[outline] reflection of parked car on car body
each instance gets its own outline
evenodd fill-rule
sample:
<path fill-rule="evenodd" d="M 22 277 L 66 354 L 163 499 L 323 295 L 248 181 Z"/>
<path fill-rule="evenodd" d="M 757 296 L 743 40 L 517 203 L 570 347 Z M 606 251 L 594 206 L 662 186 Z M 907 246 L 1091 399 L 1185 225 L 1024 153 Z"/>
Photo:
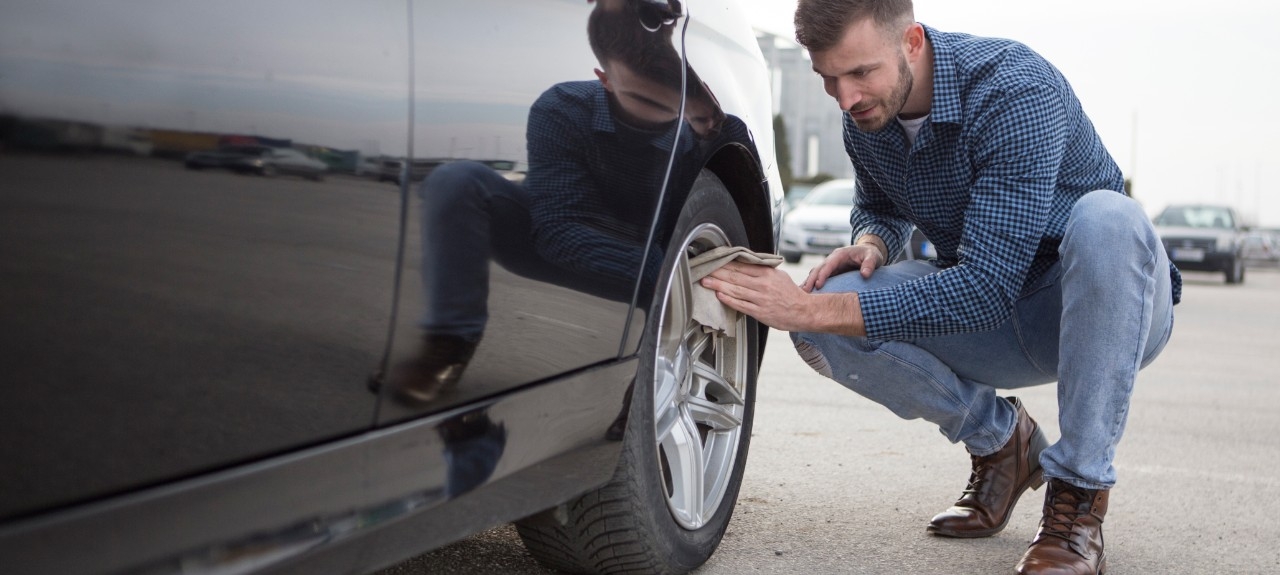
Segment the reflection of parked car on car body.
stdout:
<path fill-rule="evenodd" d="M 253 173 L 264 176 L 293 175 L 315 180 L 321 180 L 328 168 L 324 163 L 293 149 L 264 146 L 226 146 L 216 150 L 196 152 L 187 155 L 183 164 L 189 169 L 221 168 L 236 172 Z"/>
<path fill-rule="evenodd" d="M 228 169 L 240 166 L 242 161 L 260 157 L 272 149 L 266 146 L 237 145 L 235 146 L 225 146 L 215 150 L 199 151 L 188 154 L 184 161 L 184 165 L 189 169 L 222 168 Z"/>
<path fill-rule="evenodd" d="M 1170 259 L 1180 270 L 1222 272 L 1227 283 L 1235 284 L 1244 282 L 1245 272 L 1245 263 L 1242 251 L 1248 228 L 1233 207 L 1219 205 L 1192 204 L 1188 205 L 1172 205 L 1165 208 L 1153 221 Z"/>
<path fill-rule="evenodd" d="M 52 153 L 0 134 L 0 213 L 22 213 L 0 229 L 0 297 L 7 305 L 0 355 L 6 385 L 0 386 L 0 572 L 75 575 L 130 573 L 369 573 L 501 524 L 514 523 L 529 552 L 542 564 L 571 572 L 686 573 L 707 560 L 723 538 L 735 508 L 751 437 L 756 379 L 768 329 L 740 313 L 711 333 L 693 318 L 692 259 L 722 247 L 774 253 L 782 192 L 774 156 L 768 69 L 751 29 L 732 0 L 302 1 L 153 2 L 121 8 L 79 0 L 6 2 L 0 37 L 23 39 L 0 57 L 0 128 L 52 119 L 88 126 L 133 123 L 168 153 L 142 158 L 110 152 Z M 394 188 L 344 176 L 315 187 L 278 178 L 212 177 L 202 167 L 320 177 L 320 165 L 296 150 L 326 150 L 337 158 L 377 150 L 380 177 L 402 184 Z M 424 337 L 428 310 L 457 321 L 461 306 L 440 296 L 460 284 L 484 337 L 467 341 L 467 364 L 427 370 L 441 350 Z M 439 222 L 451 223 L 483 279 L 462 284 L 457 268 L 433 263 Z M 194 155 L 188 171 L 179 162 L 188 151 L 241 142 L 272 143 L 234 156 Z M 468 175 L 487 177 L 507 194 L 483 203 Z M 458 201 L 433 210 L 434 192 L 448 189 Z M 413 388 L 437 374 L 451 386 Z M 589 37 L 588 21 L 608 24 Z"/>
<path fill-rule="evenodd" d="M 260 155 L 243 157 L 232 160 L 229 166 L 231 170 L 250 172 L 269 177 L 280 175 L 292 175 L 319 181 L 324 177 L 327 167 L 324 163 L 308 156 L 296 150 L 287 148 L 269 148 Z"/>

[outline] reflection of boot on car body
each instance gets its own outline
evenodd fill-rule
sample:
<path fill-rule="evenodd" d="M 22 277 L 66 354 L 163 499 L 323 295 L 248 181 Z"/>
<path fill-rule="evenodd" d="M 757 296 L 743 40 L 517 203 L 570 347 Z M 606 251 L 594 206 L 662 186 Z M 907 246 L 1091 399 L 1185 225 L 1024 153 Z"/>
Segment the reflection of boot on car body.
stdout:
<path fill-rule="evenodd" d="M 390 380 L 396 398 L 403 403 L 426 403 L 451 390 L 458 382 L 471 359 L 479 343 L 479 338 L 471 339 L 453 335 L 437 335 L 427 334 L 422 337 L 419 355 L 413 359 L 399 365 L 392 370 Z"/>

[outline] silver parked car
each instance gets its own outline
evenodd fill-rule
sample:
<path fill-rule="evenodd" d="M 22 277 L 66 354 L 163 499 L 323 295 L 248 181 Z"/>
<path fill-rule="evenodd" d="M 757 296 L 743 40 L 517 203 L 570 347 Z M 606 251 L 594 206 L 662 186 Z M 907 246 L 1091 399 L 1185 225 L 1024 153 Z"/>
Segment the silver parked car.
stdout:
<path fill-rule="evenodd" d="M 236 159 L 230 166 L 232 170 L 251 172 L 268 177 L 280 175 L 292 175 L 318 181 L 322 180 L 327 170 L 326 164 L 308 156 L 297 150 L 286 148 L 269 148 L 259 155 L 240 158 Z"/>

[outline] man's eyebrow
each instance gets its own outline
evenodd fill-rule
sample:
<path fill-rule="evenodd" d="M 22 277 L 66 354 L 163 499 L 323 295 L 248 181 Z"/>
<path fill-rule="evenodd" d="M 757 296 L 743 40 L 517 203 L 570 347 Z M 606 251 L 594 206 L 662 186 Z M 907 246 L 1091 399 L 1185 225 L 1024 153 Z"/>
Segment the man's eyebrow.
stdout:
<path fill-rule="evenodd" d="M 834 76 L 846 75 L 850 75 L 870 72 L 881 65 L 878 63 L 870 63 L 861 65 L 837 74 Z M 828 76 L 815 67 L 814 67 L 811 69 L 820 76 Z"/>
<path fill-rule="evenodd" d="M 648 104 L 666 112 L 675 113 L 678 111 L 663 103 L 637 92 L 631 91 L 622 91 L 626 94 L 635 99 Z"/>

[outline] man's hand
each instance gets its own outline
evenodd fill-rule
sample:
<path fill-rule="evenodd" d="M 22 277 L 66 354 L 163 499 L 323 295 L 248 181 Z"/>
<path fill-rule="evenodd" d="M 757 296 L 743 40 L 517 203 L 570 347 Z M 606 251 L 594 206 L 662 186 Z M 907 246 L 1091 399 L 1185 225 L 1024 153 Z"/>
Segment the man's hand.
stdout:
<path fill-rule="evenodd" d="M 823 286 L 828 278 L 858 268 L 863 278 L 868 278 L 873 274 L 874 270 L 885 263 L 885 249 L 882 241 L 877 238 L 873 240 L 866 240 L 874 236 L 864 236 L 863 241 L 855 245 L 839 248 L 830 253 L 820 265 L 812 270 L 800 287 L 804 292 L 810 292 Z"/>
<path fill-rule="evenodd" d="M 856 293 L 813 295 L 796 286 L 786 272 L 768 266 L 747 264 L 735 261 L 726 264 L 701 280 L 702 287 L 716 291 L 720 302 L 775 329 L 794 332 L 828 332 L 849 335 L 866 335 Z"/>

